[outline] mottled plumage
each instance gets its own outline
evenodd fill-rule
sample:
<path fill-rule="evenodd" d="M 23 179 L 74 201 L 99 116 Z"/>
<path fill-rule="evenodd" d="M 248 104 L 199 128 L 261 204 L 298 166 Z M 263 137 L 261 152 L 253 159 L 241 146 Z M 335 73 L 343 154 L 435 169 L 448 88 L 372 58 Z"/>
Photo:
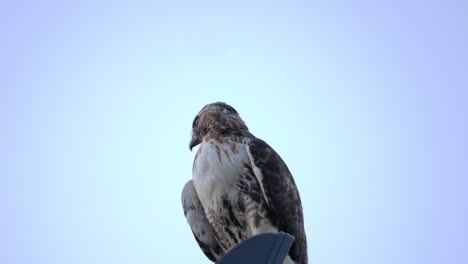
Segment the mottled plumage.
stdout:
<path fill-rule="evenodd" d="M 195 118 L 192 127 L 193 131 L 190 149 L 200 144 L 193 166 L 193 179 L 186 184 L 182 193 L 182 200 L 185 216 L 199 245 L 207 257 L 214 262 L 221 257 L 235 245 L 252 236 L 262 233 L 283 231 L 292 234 L 296 239 L 291 248 L 285 263 L 307 264 L 307 246 L 303 220 L 302 207 L 298 191 L 291 173 L 281 158 L 268 144 L 252 135 L 234 108 L 224 103 L 213 103 L 204 107 Z"/>

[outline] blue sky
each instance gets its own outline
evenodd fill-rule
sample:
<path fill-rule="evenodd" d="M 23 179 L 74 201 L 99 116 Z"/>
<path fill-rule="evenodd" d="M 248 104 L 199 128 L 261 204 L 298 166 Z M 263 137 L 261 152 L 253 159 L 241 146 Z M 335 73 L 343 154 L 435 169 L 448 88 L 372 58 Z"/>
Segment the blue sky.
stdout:
<path fill-rule="evenodd" d="M 181 188 L 190 179 L 194 153 L 188 150 L 192 120 L 201 107 L 210 102 L 225 101 L 236 108 L 255 135 L 265 140 L 279 152 L 294 175 L 302 196 L 309 247 L 310 263 L 464 263 L 468 260 L 467 195 L 467 86 L 467 6 L 464 2 L 393 1 L 387 4 L 368 1 L 338 2 L 202 2 L 99 2 L 61 3 L 24 1 L 5 3 L 0 12 L 1 56 L 0 121 L 2 125 L 0 141 L 0 262 L 8 264 L 31 263 L 209 263 L 199 249 L 183 216 L 180 201 Z"/>

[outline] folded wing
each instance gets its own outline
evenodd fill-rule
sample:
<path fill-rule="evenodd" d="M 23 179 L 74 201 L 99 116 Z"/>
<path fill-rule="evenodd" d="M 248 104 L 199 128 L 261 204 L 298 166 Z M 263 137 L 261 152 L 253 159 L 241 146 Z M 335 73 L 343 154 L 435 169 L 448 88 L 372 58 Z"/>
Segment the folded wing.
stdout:
<path fill-rule="evenodd" d="M 215 237 L 213 233 L 212 228 L 207 219 L 205 215 L 203 207 L 200 202 L 194 187 L 193 181 L 191 179 L 184 187 L 182 193 L 182 203 L 184 211 L 187 221 L 198 244 L 204 253 L 211 261 L 215 262 L 221 258 L 224 254 Z"/>
<path fill-rule="evenodd" d="M 301 200 L 294 180 L 287 166 L 278 154 L 265 142 L 257 138 L 252 138 L 249 142 L 247 148 L 250 161 L 255 175 L 260 184 L 263 194 L 268 206 L 275 217 L 274 221 L 279 230 L 290 234 L 294 236 L 295 240 L 290 249 L 290 256 L 293 261 L 299 264 L 307 264 L 307 244 L 305 232 Z"/>

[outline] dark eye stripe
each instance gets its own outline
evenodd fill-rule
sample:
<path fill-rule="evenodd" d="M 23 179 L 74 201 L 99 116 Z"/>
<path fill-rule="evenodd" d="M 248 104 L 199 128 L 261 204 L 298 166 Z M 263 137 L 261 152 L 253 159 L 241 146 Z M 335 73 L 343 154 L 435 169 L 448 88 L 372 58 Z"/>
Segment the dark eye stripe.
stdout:
<path fill-rule="evenodd" d="M 193 121 L 192 126 L 193 127 L 194 127 L 198 124 L 198 120 L 199 118 L 197 115 Z"/>

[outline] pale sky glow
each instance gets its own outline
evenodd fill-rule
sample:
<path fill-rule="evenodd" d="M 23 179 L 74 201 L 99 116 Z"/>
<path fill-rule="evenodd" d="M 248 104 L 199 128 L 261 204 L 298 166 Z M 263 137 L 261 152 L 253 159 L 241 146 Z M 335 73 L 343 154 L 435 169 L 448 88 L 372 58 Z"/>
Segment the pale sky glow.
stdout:
<path fill-rule="evenodd" d="M 205 104 L 222 100 L 235 107 L 254 134 L 268 142 L 283 157 L 293 174 L 302 196 L 311 264 L 405 264 L 468 263 L 467 135 L 468 91 L 468 29 L 467 4 L 462 2 L 395 1 L 379 5 L 371 1 L 314 3 L 289 1 L 283 3 L 243 1 L 232 4 L 205 1 L 167 2 L 155 1 L 124 3 L 109 1 L 74 4 L 25 1 L 6 3 L 0 9 L 0 71 L 0 214 L 0 264 L 91 264 L 210 263 L 198 247 L 184 218 L 180 200 L 181 187 L 191 178 L 192 163 L 195 153 L 188 150 L 193 117 Z"/>

